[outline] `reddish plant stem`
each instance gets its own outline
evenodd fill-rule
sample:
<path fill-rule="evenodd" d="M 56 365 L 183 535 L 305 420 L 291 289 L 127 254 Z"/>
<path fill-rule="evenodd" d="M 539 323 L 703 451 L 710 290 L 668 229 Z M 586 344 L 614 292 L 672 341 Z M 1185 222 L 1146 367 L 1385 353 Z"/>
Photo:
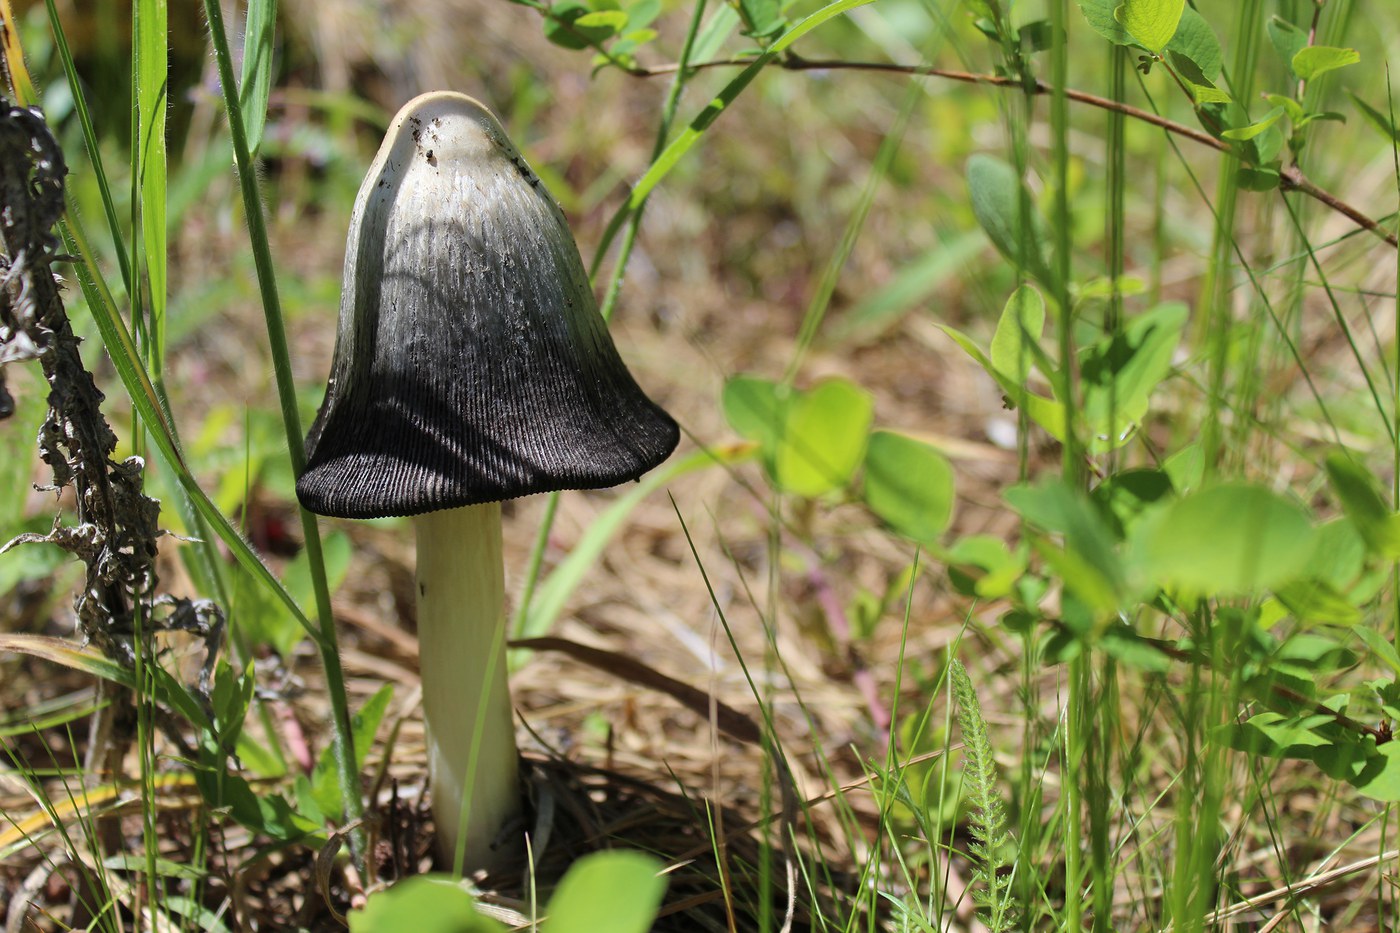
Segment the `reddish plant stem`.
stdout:
<path fill-rule="evenodd" d="M 1026 86 L 1017 78 L 931 67 L 893 63 L 801 58 L 790 55 L 773 63 L 774 67 L 792 71 L 827 71 L 852 70 L 935 78 L 1021 90 Z M 1231 145 L 1202 130 L 1179 123 L 1148 110 L 1068 87 L 1063 93 L 1067 99 L 1103 110 L 1115 112 L 1224 153 L 1233 152 Z M 1280 171 L 1280 190 L 1296 191 L 1314 199 L 1395 247 L 1400 244 L 1395 235 L 1363 212 L 1308 180 L 1296 166 L 1290 166 Z M 673 74 L 680 66 L 673 63 L 654 66 L 625 69 L 631 76 L 645 78 Z M 689 65 L 688 70 L 749 66 L 753 59 L 736 58 L 707 61 Z M 1037 80 L 1031 89 L 1036 95 L 1048 95 L 1056 92 L 1050 84 Z"/>

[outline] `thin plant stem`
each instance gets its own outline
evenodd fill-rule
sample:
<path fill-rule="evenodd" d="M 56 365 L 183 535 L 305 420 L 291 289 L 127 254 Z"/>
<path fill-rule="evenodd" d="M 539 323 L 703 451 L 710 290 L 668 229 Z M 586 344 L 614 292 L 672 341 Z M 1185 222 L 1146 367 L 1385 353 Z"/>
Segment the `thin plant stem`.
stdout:
<path fill-rule="evenodd" d="M 1204 131 L 1172 120 L 1154 112 L 1077 89 L 1058 86 L 1039 79 L 1027 88 L 1019 78 L 949 69 L 897 63 L 804 58 L 789 55 L 773 61 L 766 66 L 792 71 L 863 71 L 942 79 L 1009 89 L 1022 89 L 1036 95 L 1062 95 L 1066 100 L 1122 114 L 1138 122 L 1145 123 L 1221 152 L 1233 152 L 1231 144 Z M 1280 172 L 1280 188 L 1285 191 L 1296 191 L 1318 201 L 1394 247 L 1400 244 L 1400 237 L 1359 208 L 1315 184 L 1296 166 L 1286 166 Z M 690 70 L 752 66 L 756 60 L 742 57 L 695 63 L 688 66 Z M 624 69 L 630 75 L 641 78 L 673 74 L 679 68 L 676 63 Z"/>
<path fill-rule="evenodd" d="M 249 151 L 227 37 L 218 0 L 205 0 L 205 10 L 217 61 L 249 233 L 261 295 L 288 451 L 294 475 L 300 475 L 306 465 L 303 437 L 270 245 L 263 212 L 257 173 Z M 318 642 L 332 710 L 335 754 L 345 818 L 352 826 L 350 837 L 352 855 L 363 878 L 373 877 L 365 871 L 365 834 L 362 825 L 364 813 L 347 698 L 318 525 L 315 516 L 300 506 L 299 510 L 315 597 L 319 635 Z"/>

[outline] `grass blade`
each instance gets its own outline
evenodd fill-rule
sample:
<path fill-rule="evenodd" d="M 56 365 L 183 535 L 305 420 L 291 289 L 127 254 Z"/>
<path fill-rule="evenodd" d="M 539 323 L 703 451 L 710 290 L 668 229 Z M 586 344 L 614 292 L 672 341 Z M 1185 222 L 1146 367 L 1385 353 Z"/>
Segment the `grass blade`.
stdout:
<path fill-rule="evenodd" d="M 264 131 L 272 81 L 273 45 L 277 12 L 276 0 L 249 0 L 244 35 L 243 60 L 239 87 L 249 151 L 252 156 L 257 157 Z"/>
<path fill-rule="evenodd" d="M 165 320 L 168 282 L 166 201 L 167 179 L 166 113 L 168 106 L 168 12 L 166 0 L 138 0 L 133 9 L 134 30 L 133 61 L 134 66 L 136 137 L 133 141 L 133 184 L 139 194 L 140 226 L 147 291 L 148 358 L 158 386 L 164 369 Z"/>

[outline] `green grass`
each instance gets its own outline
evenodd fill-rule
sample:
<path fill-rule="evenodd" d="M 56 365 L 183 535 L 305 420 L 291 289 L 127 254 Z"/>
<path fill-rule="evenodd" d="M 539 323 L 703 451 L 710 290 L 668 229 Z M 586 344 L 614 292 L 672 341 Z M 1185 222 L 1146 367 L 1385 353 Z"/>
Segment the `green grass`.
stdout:
<path fill-rule="evenodd" d="M 651 265 L 715 308 L 762 307 L 767 346 L 717 344 L 706 387 L 666 373 L 696 451 L 622 497 L 575 535 L 573 556 L 550 555 L 569 511 L 550 497 L 517 588 L 513 632 L 537 637 L 563 624 L 580 589 L 612 564 L 634 515 L 661 522 L 710 609 L 761 737 L 750 782 L 758 848 L 715 879 L 729 914 L 778 931 L 792 884 L 822 930 L 1034 929 L 1208 930 L 1224 910 L 1289 924 L 1397 928 L 1388 868 L 1400 766 L 1386 739 L 1399 714 L 1400 370 L 1394 248 L 1347 216 L 1359 206 L 1393 238 L 1400 158 L 1375 121 L 1393 120 L 1385 55 L 1395 24 L 1352 2 L 1248 1 L 1186 13 L 1192 42 L 1150 54 L 1121 29 L 1178 15 L 1166 0 L 1137 0 L 1115 21 L 1116 3 L 869 0 L 790 4 L 747 0 L 668 9 L 598 6 L 582 27 L 565 4 L 512 7 L 520 36 L 553 35 L 548 70 L 493 89 L 526 114 L 546 80 L 591 80 L 600 126 L 625 109 L 635 162 L 625 169 L 566 112 L 539 135 L 551 186 L 627 176 L 579 222 L 606 318 L 649 287 L 630 278 Z M 194 588 L 229 611 L 232 652 L 207 698 L 185 688 L 138 611 L 136 670 L 118 677 L 81 651 L 56 660 L 135 687 L 142 849 L 85 872 L 98 927 L 123 929 L 117 909 L 158 911 L 183 930 L 208 924 L 209 864 L 230 828 L 286 852 L 324 845 L 344 826 L 359 879 L 371 881 L 361 776 L 388 694 L 353 716 L 330 600 L 335 583 L 316 517 L 299 510 L 297 567 L 274 570 L 244 535 L 255 498 L 293 508 L 285 481 L 303 468 L 303 415 L 316 388 L 295 361 L 287 324 L 319 300 L 294 274 L 282 210 L 313 216 L 321 189 L 347 196 L 356 172 L 298 182 L 283 107 L 314 99 L 305 121 L 339 130 L 342 153 L 369 149 L 349 114 L 377 108 L 290 84 L 273 3 L 254 2 L 239 24 L 204 3 L 221 92 L 213 125 L 180 138 L 165 4 L 138 0 L 133 10 L 127 133 L 94 122 L 111 90 L 91 84 L 54 3 L 21 29 L 43 92 L 68 85 L 69 119 L 55 121 L 74 171 L 62 233 L 78 287 L 72 313 L 101 340 L 128 452 L 149 457 L 168 492 L 164 519 L 194 540 L 177 550 Z M 245 229 L 240 300 L 260 306 L 265 330 L 254 341 L 270 392 L 214 445 L 245 469 L 242 493 L 208 474 L 183 438 L 204 404 L 174 362 L 208 324 L 180 322 L 201 270 L 182 249 L 192 190 L 209 193 L 226 222 Z M 102 850 L 74 763 L 21 755 L 69 729 L 89 707 L 31 709 L 34 732 L 18 729 L 9 697 L 0 739 L 72 853 Z M 265 677 L 305 638 L 319 660 L 332 749 L 297 778 Z M 188 823 L 192 865 L 168 864 L 157 807 L 166 774 L 191 773 L 205 801 Z M 1378 862 L 1347 877 L 1347 903 L 1325 902 L 1309 881 L 1366 851 Z M 1304 45 L 1357 48 L 1360 62 L 1300 80 Z M 1004 453 L 977 462 L 943 428 L 986 451 L 983 423 L 997 417 L 1017 428 Z M 682 786 L 716 858 L 726 851 L 706 790 Z M 193 747 L 177 754 L 159 734 L 173 716 Z M 269 452 L 254 449 L 256 419 L 280 425 Z M 1247 906 L 1250 897 L 1289 883 L 1302 893 Z M 698 211 L 700 227 L 678 235 L 679 204 Z M 28 456 L 27 444 L 4 436 L 7 457 Z M 253 53 L 239 59 L 228 36 L 242 33 Z M 863 358 L 904 360 L 894 376 Z M 772 233 L 793 228 L 797 258 Z"/>

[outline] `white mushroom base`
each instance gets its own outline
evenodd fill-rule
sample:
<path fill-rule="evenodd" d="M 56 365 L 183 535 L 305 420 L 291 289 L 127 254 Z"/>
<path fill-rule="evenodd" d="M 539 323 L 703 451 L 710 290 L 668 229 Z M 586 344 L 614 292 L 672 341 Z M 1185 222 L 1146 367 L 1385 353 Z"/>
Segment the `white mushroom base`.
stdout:
<path fill-rule="evenodd" d="M 498 864 L 506 853 L 497 848 L 502 827 L 519 813 L 518 758 L 507 678 L 501 519 L 500 503 L 486 503 L 416 516 L 418 635 L 432 805 L 440 853 L 456 871 L 470 871 Z"/>

